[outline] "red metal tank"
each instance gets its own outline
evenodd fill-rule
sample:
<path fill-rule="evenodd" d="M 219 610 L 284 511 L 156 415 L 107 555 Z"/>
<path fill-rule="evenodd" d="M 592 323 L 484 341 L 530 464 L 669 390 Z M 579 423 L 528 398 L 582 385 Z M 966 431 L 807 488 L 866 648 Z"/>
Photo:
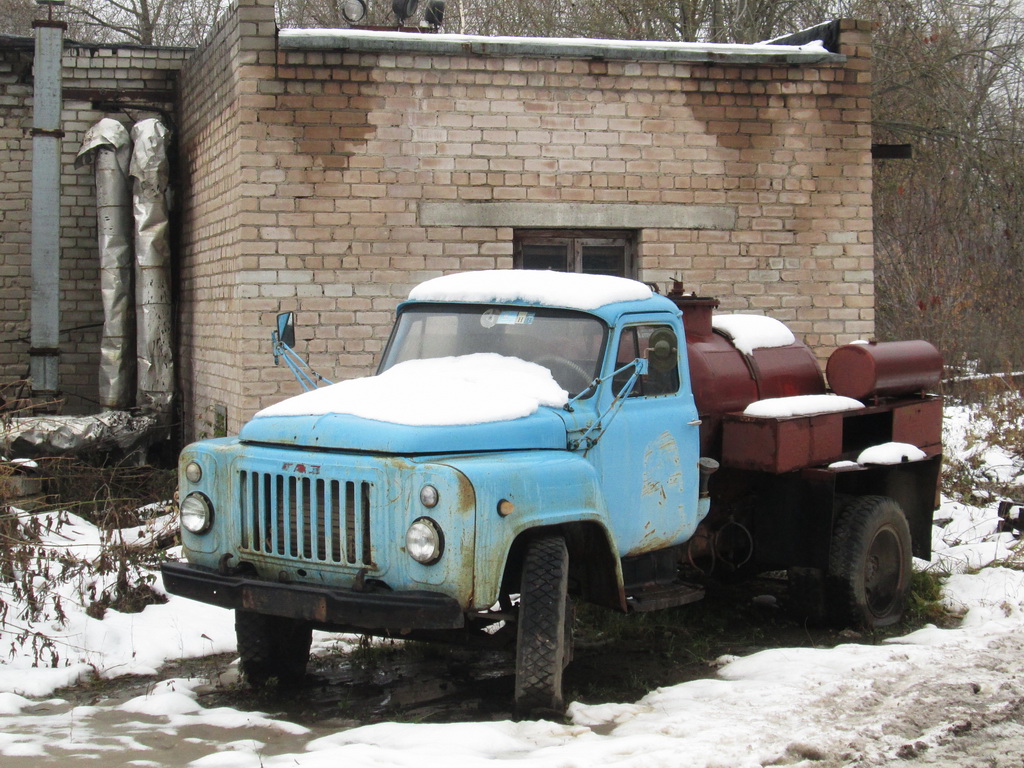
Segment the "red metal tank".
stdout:
<path fill-rule="evenodd" d="M 837 394 L 864 401 L 887 397 L 918 394 L 935 388 L 940 380 L 943 366 L 941 354 L 932 344 L 922 340 L 901 341 L 861 344 L 850 344 L 837 348 L 827 361 L 826 374 L 830 388 Z"/>
<path fill-rule="evenodd" d="M 682 311 L 686 337 L 692 390 L 701 420 L 701 454 L 714 458 L 721 458 L 721 417 L 726 413 L 741 411 L 752 402 L 767 398 L 826 393 L 825 384 L 816 358 L 807 346 L 798 341 L 785 346 L 756 349 L 748 355 L 738 350 L 729 338 L 712 328 L 712 310 L 720 304 L 716 299 L 684 295 L 678 283 L 668 295 Z"/>

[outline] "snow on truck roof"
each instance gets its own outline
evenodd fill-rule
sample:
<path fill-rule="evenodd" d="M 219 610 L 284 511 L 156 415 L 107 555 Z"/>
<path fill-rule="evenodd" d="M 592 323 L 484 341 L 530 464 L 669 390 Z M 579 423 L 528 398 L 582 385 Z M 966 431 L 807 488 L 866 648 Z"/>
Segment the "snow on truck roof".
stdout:
<path fill-rule="evenodd" d="M 533 270 L 482 270 L 447 275 L 429 280 L 413 288 L 409 295 L 409 300 L 426 301 L 484 303 L 519 302 L 583 310 L 592 310 L 613 303 L 648 299 L 654 294 L 648 286 L 635 280 L 613 276 Z"/>

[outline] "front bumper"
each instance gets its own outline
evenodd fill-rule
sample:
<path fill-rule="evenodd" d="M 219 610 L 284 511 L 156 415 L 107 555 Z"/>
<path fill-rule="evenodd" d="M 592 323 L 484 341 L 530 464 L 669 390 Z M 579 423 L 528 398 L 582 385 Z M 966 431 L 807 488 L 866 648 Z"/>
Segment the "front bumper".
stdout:
<path fill-rule="evenodd" d="M 463 612 L 457 601 L 444 595 L 426 591 L 384 591 L 362 592 L 305 585 L 270 582 L 251 577 L 228 575 L 187 563 L 169 562 L 162 565 L 163 584 L 167 592 L 223 607 L 302 620 L 328 628 L 373 631 L 421 629 L 456 629 L 464 626 Z"/>

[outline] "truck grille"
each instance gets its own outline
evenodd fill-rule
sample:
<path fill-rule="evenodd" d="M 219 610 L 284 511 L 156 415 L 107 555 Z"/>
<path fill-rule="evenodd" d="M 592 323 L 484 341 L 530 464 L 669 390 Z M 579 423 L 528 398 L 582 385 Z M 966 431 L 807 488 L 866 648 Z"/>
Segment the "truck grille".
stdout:
<path fill-rule="evenodd" d="M 370 525 L 373 485 L 369 482 L 325 479 L 266 472 L 241 471 L 239 495 L 242 513 L 241 548 L 255 552 L 320 562 L 364 566 L 373 565 Z"/>

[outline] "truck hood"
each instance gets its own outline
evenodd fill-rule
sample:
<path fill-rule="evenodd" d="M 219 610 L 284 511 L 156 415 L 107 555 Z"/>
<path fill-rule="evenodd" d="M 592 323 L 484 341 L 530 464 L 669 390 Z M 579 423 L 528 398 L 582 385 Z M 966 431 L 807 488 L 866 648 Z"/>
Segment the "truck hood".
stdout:
<path fill-rule="evenodd" d="M 407 425 L 374 420 L 348 414 L 265 416 L 251 420 L 241 430 L 240 439 L 246 442 L 307 448 L 407 455 L 454 453 L 470 453 L 509 450 L 544 449 L 566 449 L 566 427 L 557 410 L 543 406 L 533 414 L 512 420 L 479 424 L 432 426 Z"/>
<path fill-rule="evenodd" d="M 521 359 L 490 353 L 477 353 L 463 356 L 407 360 L 375 376 L 343 381 L 280 401 L 258 412 L 240 432 L 242 441 L 392 454 L 426 454 L 548 448 L 565 449 L 567 431 L 556 409 L 568 402 L 568 393 L 558 385 L 547 368 Z"/>

